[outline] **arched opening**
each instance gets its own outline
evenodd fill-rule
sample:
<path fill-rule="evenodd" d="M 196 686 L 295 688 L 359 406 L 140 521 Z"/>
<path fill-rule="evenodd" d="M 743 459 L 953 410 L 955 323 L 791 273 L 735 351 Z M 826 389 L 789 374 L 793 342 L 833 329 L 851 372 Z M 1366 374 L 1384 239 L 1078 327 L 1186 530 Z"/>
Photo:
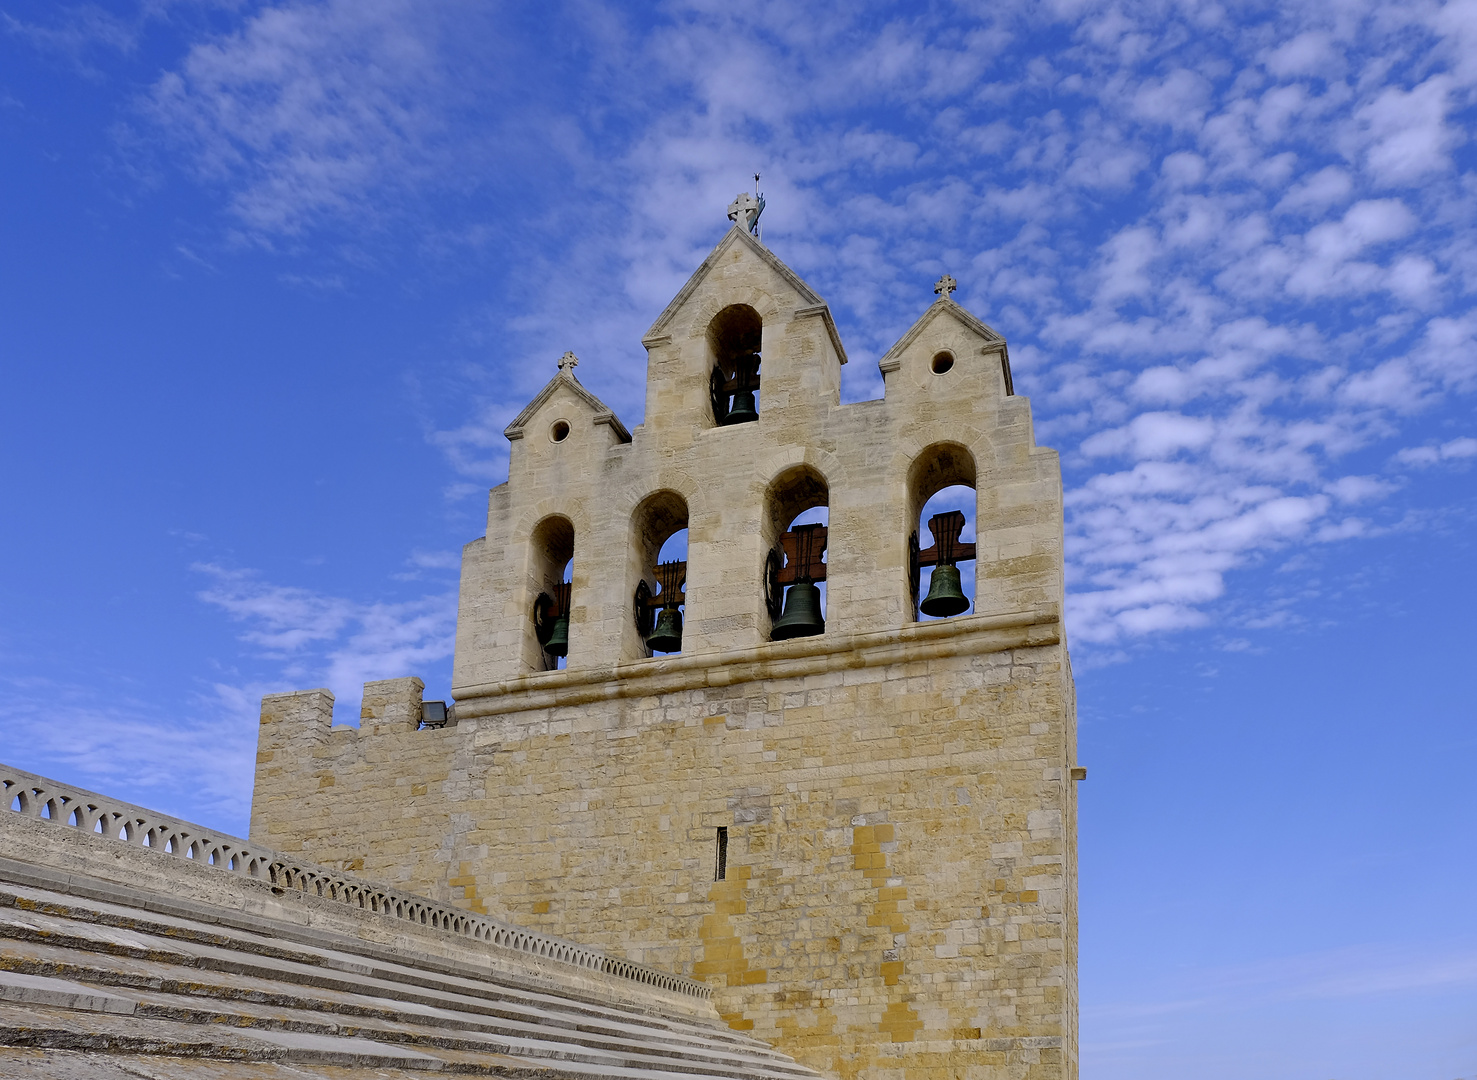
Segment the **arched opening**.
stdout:
<path fill-rule="evenodd" d="M 767 553 L 764 571 L 765 601 L 770 623 L 769 640 L 785 640 L 824 633 L 829 488 L 824 477 L 811 466 L 798 466 L 782 473 L 771 483 L 768 494 L 768 511 L 764 524 Z"/>
<path fill-rule="evenodd" d="M 762 319 L 755 309 L 746 305 L 732 305 L 720 311 L 710 323 L 707 336 L 711 361 L 710 380 L 710 398 L 715 426 L 725 426 L 754 421 L 758 419 L 762 336 Z"/>
<path fill-rule="evenodd" d="M 554 670 L 567 666 L 572 590 L 572 565 L 575 535 L 573 526 L 567 517 L 556 515 L 544 519 L 533 529 L 529 565 L 529 591 L 533 598 L 531 617 L 531 656 L 535 670 Z"/>
<path fill-rule="evenodd" d="M 633 587 L 634 645 L 627 653 L 637 656 L 681 652 L 685 614 L 685 594 L 688 562 L 688 508 L 685 500 L 676 491 L 664 490 L 650 495 L 639 504 L 633 517 L 631 549 L 635 582 Z"/>
<path fill-rule="evenodd" d="M 908 584 L 914 621 L 924 621 L 966 613 L 972 608 L 975 594 L 975 570 L 976 468 L 971 452 L 959 444 L 934 444 L 918 456 L 909 471 L 910 502 Z"/>

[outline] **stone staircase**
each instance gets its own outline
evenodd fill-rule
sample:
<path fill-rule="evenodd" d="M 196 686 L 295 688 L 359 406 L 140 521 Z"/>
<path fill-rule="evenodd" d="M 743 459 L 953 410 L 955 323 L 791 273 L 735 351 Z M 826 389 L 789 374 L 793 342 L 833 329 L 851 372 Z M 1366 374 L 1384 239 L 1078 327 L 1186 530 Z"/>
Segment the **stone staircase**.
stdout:
<path fill-rule="evenodd" d="M 388 1080 L 433 1072 L 506 1077 L 809 1080 L 820 1075 L 719 1021 L 703 985 L 569 943 L 483 919 L 493 932 L 475 940 L 485 927 L 443 917 L 441 906 L 337 875 L 331 890 L 300 870 L 257 880 L 177 853 L 185 848 L 121 843 L 66 807 L 95 805 L 73 791 L 64 802 L 32 776 L 24 782 L 54 809 L 0 814 L 0 1077 L 33 1080 Z M 368 888 L 391 903 L 360 899 Z"/>
<path fill-rule="evenodd" d="M 0 1076 L 154 1077 L 217 1076 L 265 1077 L 392 1076 L 430 1070 L 489 1076 L 807 1078 L 817 1075 L 757 1041 L 698 1018 L 653 1013 L 436 970 L 442 965 L 387 961 L 359 952 L 285 941 L 269 932 L 236 930 L 7 881 L 0 867 Z M 208 1060 L 218 1071 L 199 1071 Z"/>

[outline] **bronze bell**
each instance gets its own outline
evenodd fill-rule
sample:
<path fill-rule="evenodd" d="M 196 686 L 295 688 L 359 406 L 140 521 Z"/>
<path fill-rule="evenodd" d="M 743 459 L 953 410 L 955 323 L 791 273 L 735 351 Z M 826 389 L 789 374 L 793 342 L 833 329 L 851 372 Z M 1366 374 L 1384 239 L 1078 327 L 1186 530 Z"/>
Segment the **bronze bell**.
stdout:
<path fill-rule="evenodd" d="M 774 625 L 771 636 L 773 640 L 784 640 L 823 633 L 825 628 L 821 609 L 819 588 L 811 581 L 800 581 L 791 587 L 786 596 L 782 615 Z"/>
<path fill-rule="evenodd" d="M 967 611 L 971 603 L 962 590 L 960 573 L 957 567 L 951 564 L 940 564 L 934 568 L 927 597 L 919 604 L 923 613 L 936 618 L 948 617 Z"/>
<path fill-rule="evenodd" d="M 556 658 L 567 657 L 569 644 L 569 617 L 572 586 L 571 582 L 562 582 L 554 587 L 554 609 L 557 613 L 550 632 L 550 636 L 544 646 L 545 651 Z"/>
<path fill-rule="evenodd" d="M 756 421 L 758 416 L 754 391 L 749 388 L 735 393 L 733 400 L 733 405 L 723 422 L 724 426 Z"/>
<path fill-rule="evenodd" d="M 555 620 L 550 637 L 544 647 L 545 651 L 556 657 L 567 657 L 569 642 L 569 615 L 561 614 Z"/>
<path fill-rule="evenodd" d="M 681 651 L 683 623 L 681 614 L 675 605 L 661 609 L 654 630 L 646 639 L 646 644 L 655 652 L 672 653 Z"/>
<path fill-rule="evenodd" d="M 752 353 L 738 358 L 735 367 L 735 379 L 736 389 L 733 397 L 732 406 L 721 423 L 725 426 L 757 421 L 758 417 L 757 404 L 755 395 L 757 371 L 760 361 L 757 355 Z"/>

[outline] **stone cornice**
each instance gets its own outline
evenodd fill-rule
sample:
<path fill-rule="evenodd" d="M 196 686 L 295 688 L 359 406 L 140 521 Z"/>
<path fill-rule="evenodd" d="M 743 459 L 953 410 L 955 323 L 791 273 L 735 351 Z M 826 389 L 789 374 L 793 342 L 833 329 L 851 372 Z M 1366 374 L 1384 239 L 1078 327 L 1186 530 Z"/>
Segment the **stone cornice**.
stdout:
<path fill-rule="evenodd" d="M 456 721 L 510 713 L 669 693 L 688 689 L 803 677 L 826 672 L 1061 644 L 1064 638 L 1057 604 L 1045 604 L 1032 611 L 966 616 L 909 625 L 900 629 L 850 634 L 831 632 L 814 637 L 764 643 L 744 649 L 648 658 L 589 668 L 534 673 L 496 682 L 453 687 Z"/>

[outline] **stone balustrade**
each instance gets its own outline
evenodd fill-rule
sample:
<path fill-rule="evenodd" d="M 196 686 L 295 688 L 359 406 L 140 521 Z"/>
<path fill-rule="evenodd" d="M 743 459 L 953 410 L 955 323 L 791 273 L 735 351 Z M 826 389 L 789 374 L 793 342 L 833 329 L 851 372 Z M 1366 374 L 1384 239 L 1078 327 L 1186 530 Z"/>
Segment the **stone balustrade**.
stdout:
<path fill-rule="evenodd" d="M 446 904 L 380 886 L 252 843 L 106 796 L 0 764 L 0 804 L 14 812 L 82 830 L 117 842 L 129 844 L 265 882 L 278 889 L 291 889 L 491 945 L 707 1000 L 712 992 L 704 983 L 613 957 L 571 942 L 529 931 Z"/>

